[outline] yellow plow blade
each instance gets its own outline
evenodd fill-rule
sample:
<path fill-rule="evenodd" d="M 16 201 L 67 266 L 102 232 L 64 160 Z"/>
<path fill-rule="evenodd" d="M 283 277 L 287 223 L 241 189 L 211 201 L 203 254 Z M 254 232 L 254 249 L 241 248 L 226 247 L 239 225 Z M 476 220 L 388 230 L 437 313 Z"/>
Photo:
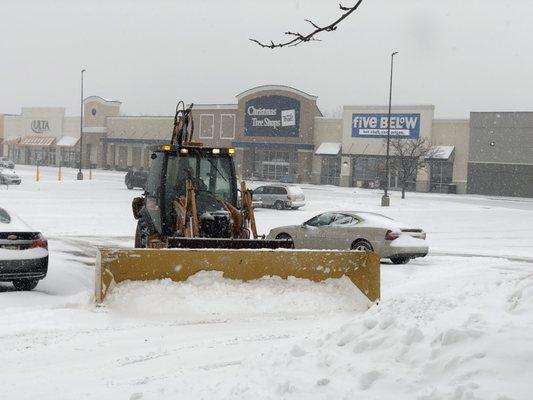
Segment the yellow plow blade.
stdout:
<path fill-rule="evenodd" d="M 97 303 L 102 303 L 107 293 L 113 285 L 125 281 L 143 281 L 165 279 L 169 278 L 174 281 L 183 281 L 200 271 L 222 271 L 225 278 L 247 281 L 267 276 L 277 276 L 285 279 L 290 276 L 318 282 L 332 278 L 348 277 L 370 302 L 376 302 L 380 296 L 380 258 L 377 254 L 351 251 L 306 250 L 278 249 L 274 250 L 230 249 L 137 249 L 99 248 L 97 253 L 95 298 Z"/>

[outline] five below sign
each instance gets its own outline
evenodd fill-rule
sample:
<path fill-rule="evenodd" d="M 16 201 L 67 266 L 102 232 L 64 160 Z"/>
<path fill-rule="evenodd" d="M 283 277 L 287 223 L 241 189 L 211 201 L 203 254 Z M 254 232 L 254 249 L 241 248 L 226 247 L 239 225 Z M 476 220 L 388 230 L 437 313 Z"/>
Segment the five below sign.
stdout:
<path fill-rule="evenodd" d="M 379 114 L 364 114 L 354 113 L 352 116 L 352 137 L 377 138 L 382 138 L 387 136 L 388 132 L 389 117 L 387 113 Z M 399 114 L 393 113 L 390 119 L 390 135 L 395 137 L 415 139 L 419 138 L 420 128 L 420 114 L 416 113 L 404 114 Z"/>

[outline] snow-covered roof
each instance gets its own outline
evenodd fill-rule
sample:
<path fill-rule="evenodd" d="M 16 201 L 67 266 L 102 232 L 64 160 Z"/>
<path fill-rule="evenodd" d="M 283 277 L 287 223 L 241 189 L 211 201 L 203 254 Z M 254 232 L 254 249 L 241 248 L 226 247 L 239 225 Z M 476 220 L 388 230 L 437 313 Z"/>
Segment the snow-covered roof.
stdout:
<path fill-rule="evenodd" d="M 21 139 L 20 137 L 17 137 L 13 138 L 7 139 L 3 141 L 3 144 L 9 145 L 18 144 L 20 143 Z"/>
<path fill-rule="evenodd" d="M 438 146 L 433 146 L 430 151 L 430 152 L 426 158 L 429 159 L 436 159 L 445 160 L 449 159 L 452 155 L 454 151 L 454 146 L 450 146 L 440 145 Z"/>
<path fill-rule="evenodd" d="M 57 146 L 72 147 L 76 145 L 78 143 L 79 139 L 79 138 L 74 137 L 64 135 L 66 136 L 62 136 L 57 143 Z"/>
<path fill-rule="evenodd" d="M 338 155 L 341 149 L 341 143 L 333 142 L 322 142 L 315 152 L 316 155 Z"/>

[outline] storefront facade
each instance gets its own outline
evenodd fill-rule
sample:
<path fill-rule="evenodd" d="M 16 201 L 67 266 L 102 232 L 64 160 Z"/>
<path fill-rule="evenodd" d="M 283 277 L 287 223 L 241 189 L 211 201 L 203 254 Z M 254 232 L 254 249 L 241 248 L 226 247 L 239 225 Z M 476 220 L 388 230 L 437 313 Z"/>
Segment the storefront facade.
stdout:
<path fill-rule="evenodd" d="M 2 150 L 3 154 L 11 159 L 17 164 L 62 165 L 75 166 L 77 153 L 75 149 L 79 138 L 79 117 L 71 117 L 65 116 L 65 109 L 60 107 L 33 107 L 29 108 L 22 108 L 20 115 L 4 115 L 2 119 L 2 131 L 3 135 Z"/>
<path fill-rule="evenodd" d="M 237 97 L 236 137 L 232 144 L 237 150 L 237 166 L 245 178 L 289 182 L 309 182 L 311 178 L 312 162 L 314 146 L 314 118 L 321 115 L 316 103 L 317 97 L 290 87 L 274 85 L 267 85 L 254 88 L 241 93 Z"/>
<path fill-rule="evenodd" d="M 264 85 L 237 94 L 235 104 L 195 104 L 193 111 L 195 126 L 194 139 L 207 146 L 236 148 L 235 162 L 238 174 L 246 179 L 373 188 L 399 189 L 401 185 L 399 171 L 392 167 L 386 177 L 386 143 L 388 116 L 388 106 L 344 106 L 340 118 L 325 118 L 317 107 L 317 97 L 295 88 L 279 85 Z M 472 113 L 471 119 L 435 119 L 433 105 L 393 106 L 391 116 L 391 138 L 407 141 L 426 140 L 439 151 L 426 158 L 426 166 L 413 172 L 407 181 L 407 190 L 454 193 L 499 193 L 524 195 L 522 180 L 531 179 L 531 131 L 533 127 L 533 113 Z M 149 168 L 151 147 L 168 143 L 171 136 L 174 116 L 125 116 L 120 113 L 121 103 L 90 95 L 84 102 L 82 166 L 121 170 Z M 17 163 L 28 164 L 77 166 L 79 162 L 79 142 L 80 118 L 65 116 L 64 108 L 56 107 L 48 108 L 23 108 L 20 115 L 0 115 L 0 137 L 3 153 Z M 505 191 L 491 187 L 487 182 L 499 167 L 504 174 L 522 177 L 508 180 L 514 189 Z M 505 146 L 512 136 L 515 150 L 509 152 Z M 496 144 L 486 149 L 486 142 L 491 136 Z M 391 161 L 397 156 L 391 149 Z M 481 183 L 479 175 L 487 177 Z"/>
<path fill-rule="evenodd" d="M 386 177 L 386 144 L 388 116 L 388 106 L 344 106 L 342 118 L 315 118 L 315 147 L 312 178 L 313 183 L 369 188 L 383 188 L 386 184 L 391 189 L 399 189 L 401 185 L 401 171 L 394 168 L 396 155 L 394 149 L 390 149 L 391 169 Z M 434 105 L 414 105 L 412 106 L 394 106 L 391 115 L 391 139 L 408 140 L 425 140 L 432 145 L 431 157 L 427 158 L 425 167 L 412 172 L 407 181 L 407 190 L 466 193 L 466 167 L 468 156 L 468 120 L 434 120 Z"/>

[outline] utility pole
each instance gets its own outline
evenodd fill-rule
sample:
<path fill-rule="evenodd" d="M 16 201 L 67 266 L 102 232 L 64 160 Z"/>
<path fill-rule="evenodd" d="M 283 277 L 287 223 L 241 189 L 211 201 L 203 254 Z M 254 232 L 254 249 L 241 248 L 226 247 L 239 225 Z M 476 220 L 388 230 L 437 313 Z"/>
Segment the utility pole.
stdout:
<path fill-rule="evenodd" d="M 80 117 L 80 139 L 79 144 L 80 142 L 79 149 L 79 170 L 77 174 L 77 180 L 83 180 L 82 164 L 83 158 L 83 149 L 82 145 L 83 139 L 82 135 L 83 129 L 83 111 L 84 107 L 83 100 L 84 100 L 83 95 L 83 75 L 86 70 L 82 68 L 81 73 L 81 95 L 80 106 L 81 110 Z"/>
<path fill-rule="evenodd" d="M 388 195 L 389 182 L 390 166 L 390 144 L 391 110 L 392 95 L 393 77 L 393 70 L 394 56 L 398 54 L 398 52 L 393 52 L 391 55 L 391 61 L 390 82 L 389 95 L 388 114 L 387 133 L 386 156 L 386 167 L 385 188 L 385 192 L 381 200 L 381 206 L 390 206 L 390 198 Z"/>

